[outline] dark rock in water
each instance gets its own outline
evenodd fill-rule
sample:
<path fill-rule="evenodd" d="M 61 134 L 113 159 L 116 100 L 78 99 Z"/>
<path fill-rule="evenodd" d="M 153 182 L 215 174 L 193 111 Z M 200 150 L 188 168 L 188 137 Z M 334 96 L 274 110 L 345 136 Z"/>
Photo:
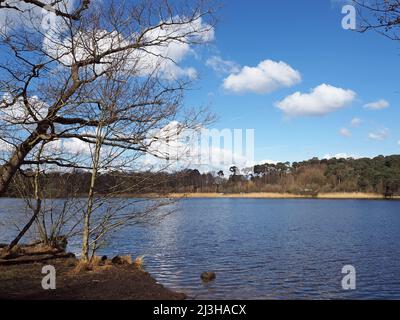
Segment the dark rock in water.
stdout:
<path fill-rule="evenodd" d="M 210 282 L 215 280 L 216 278 L 216 274 L 213 272 L 204 272 L 201 274 L 201 278 L 203 282 Z"/>

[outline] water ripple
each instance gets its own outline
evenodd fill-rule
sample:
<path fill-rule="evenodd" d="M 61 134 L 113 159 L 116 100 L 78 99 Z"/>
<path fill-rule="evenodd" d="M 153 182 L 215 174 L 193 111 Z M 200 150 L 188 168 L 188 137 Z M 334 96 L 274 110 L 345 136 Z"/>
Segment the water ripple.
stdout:
<path fill-rule="evenodd" d="M 119 254 L 145 255 L 146 269 L 161 283 L 171 288 L 184 292 L 192 299 L 400 299 L 400 202 L 370 201 L 349 201 L 234 199 L 191 199 L 180 202 L 176 213 L 167 217 L 159 225 L 133 227 L 115 235 L 111 242 L 113 246 L 102 249 L 102 254 L 112 255 Z M 342 267 L 348 264 L 355 265 L 357 272 L 357 290 L 344 292 L 341 287 Z M 216 271 L 217 281 L 206 285 L 201 283 L 200 274 L 205 271 Z M 4 238 L 8 235 L 0 228 L 0 236 Z M 72 245 L 71 250 L 80 250 Z M 9 207 L 15 208 L 15 203 Z"/>

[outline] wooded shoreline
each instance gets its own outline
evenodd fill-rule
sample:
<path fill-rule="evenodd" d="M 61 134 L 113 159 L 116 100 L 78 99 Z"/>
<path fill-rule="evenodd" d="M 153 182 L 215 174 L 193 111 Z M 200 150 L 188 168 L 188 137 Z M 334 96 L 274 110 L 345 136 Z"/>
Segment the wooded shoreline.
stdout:
<path fill-rule="evenodd" d="M 351 200 L 400 200 L 400 196 L 385 197 L 385 195 L 376 193 L 339 192 L 335 193 L 320 193 L 315 195 L 311 195 L 284 193 L 262 192 L 238 193 L 228 193 L 201 192 L 197 193 L 175 193 L 161 194 L 157 193 L 129 194 L 121 194 L 115 197 L 116 198 L 160 199 L 201 199 L 199 198 L 210 199 L 218 198 L 225 199 L 245 198 L 254 199 L 314 199 Z M 5 197 L 0 197 L 0 199 L 21 199 L 18 197 L 3 196 Z M 47 199 L 65 199 L 62 197 L 50 197 Z M 86 198 L 85 193 L 80 196 L 76 198 Z"/>
<path fill-rule="evenodd" d="M 305 195 L 285 193 L 267 193 L 261 192 L 259 193 L 235 193 L 231 194 L 225 193 L 205 193 L 169 194 L 168 197 L 173 198 L 249 198 L 272 199 L 338 199 L 349 200 L 353 199 L 380 200 L 400 200 L 400 196 L 395 196 L 388 198 L 381 194 L 373 193 L 322 193 L 315 195 Z"/>
<path fill-rule="evenodd" d="M 214 193 L 200 192 L 198 193 L 177 193 L 159 194 L 155 193 L 137 194 L 127 194 L 119 195 L 119 197 L 124 198 L 163 199 L 219 199 L 263 199 L 318 199 L 322 200 L 326 199 L 339 200 L 400 200 L 400 196 L 396 196 L 388 197 L 382 194 L 374 193 L 353 193 L 349 192 L 325 193 L 320 193 L 315 195 L 283 193 L 261 192 L 239 193 Z"/>

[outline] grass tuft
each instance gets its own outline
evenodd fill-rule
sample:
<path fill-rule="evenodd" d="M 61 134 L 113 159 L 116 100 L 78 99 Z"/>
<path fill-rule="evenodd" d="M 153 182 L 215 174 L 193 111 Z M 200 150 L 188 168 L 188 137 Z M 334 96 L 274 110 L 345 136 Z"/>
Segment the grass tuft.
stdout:
<path fill-rule="evenodd" d="M 134 260 L 133 265 L 139 269 L 143 269 L 144 265 L 144 256 L 142 255 L 143 256 L 139 256 Z"/>

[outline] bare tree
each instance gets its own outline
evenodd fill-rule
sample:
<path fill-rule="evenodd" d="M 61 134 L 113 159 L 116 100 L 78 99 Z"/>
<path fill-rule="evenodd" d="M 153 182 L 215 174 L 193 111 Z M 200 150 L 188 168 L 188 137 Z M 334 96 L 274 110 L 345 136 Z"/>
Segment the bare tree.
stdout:
<path fill-rule="evenodd" d="M 51 12 L 58 16 L 63 17 L 74 20 L 79 20 L 83 11 L 89 7 L 91 0 L 84 0 L 80 1 L 79 5 L 72 10 L 62 10 L 66 9 L 62 4 L 63 0 L 56 0 L 51 2 L 47 1 L 33 0 L 0 0 L 0 9 L 4 9 L 13 10 L 22 13 L 28 10 L 27 6 L 30 6 L 30 8 L 35 7 Z"/>
<path fill-rule="evenodd" d="M 362 23 L 359 30 L 362 32 L 373 30 L 387 37 L 392 40 L 400 40 L 400 0 L 377 0 L 373 1 L 361 0 L 353 0 L 354 4 L 357 6 L 358 16 L 361 17 Z"/>
<path fill-rule="evenodd" d="M 5 253 L 9 253 L 20 241 L 35 224 L 36 230 L 32 239 L 55 248 L 65 246 L 67 239 L 76 235 L 81 234 L 81 226 L 82 218 L 78 213 L 84 205 L 83 201 L 79 201 L 78 194 L 65 194 L 63 199 L 57 199 L 53 193 L 46 186 L 46 166 L 53 170 L 55 165 L 43 165 L 42 158 L 48 158 L 46 151 L 46 141 L 43 141 L 35 155 L 36 164 L 29 167 L 24 171 L 20 170 L 20 173 L 13 178 L 13 184 L 18 191 L 19 197 L 25 201 L 29 220 L 20 230 L 15 238 L 10 243 Z M 57 181 L 59 189 L 64 189 L 69 182 L 68 175 L 64 175 L 64 179 Z"/>
<path fill-rule="evenodd" d="M 0 139 L 7 150 L 0 172 L 0 195 L 6 191 L 12 178 L 21 166 L 38 163 L 31 155 L 43 141 L 64 144 L 66 140 L 78 144 L 96 144 L 96 134 L 92 131 L 99 126 L 101 94 L 97 89 L 104 79 L 114 79 L 110 84 L 110 91 L 118 83 L 124 83 L 122 94 L 107 120 L 106 126 L 116 124 L 104 140 L 102 145 L 126 149 L 142 154 L 148 152 L 150 146 L 157 138 L 149 139 L 148 132 L 166 125 L 174 119 L 179 119 L 182 128 L 193 127 L 208 121 L 209 117 L 202 110 L 181 112 L 183 94 L 195 77 L 194 69 L 179 67 L 183 52 L 187 52 L 193 44 L 205 43 L 213 38 L 213 12 L 203 0 L 186 6 L 185 3 L 153 0 L 127 4 L 123 2 L 98 2 L 91 4 L 85 1 L 71 14 L 61 14 L 50 9 L 44 13 L 53 17 L 51 25 L 42 26 L 43 13 L 38 15 L 30 8 L 25 13 L 29 20 L 29 27 L 16 27 L 3 26 L 0 31 L 0 49 L 2 53 L 0 81 Z M 62 166 L 68 166 L 72 164 L 63 158 L 51 161 Z M 69 8 L 67 0 L 59 0 L 56 8 Z"/>
<path fill-rule="evenodd" d="M 140 156 L 140 152 L 136 152 L 135 148 L 130 148 L 136 144 L 126 140 L 124 145 L 106 142 L 121 129 L 120 124 L 111 120 L 114 116 L 114 110 L 119 109 L 118 105 L 124 96 L 126 81 L 117 81 L 114 77 L 105 79 L 98 88 L 99 96 L 98 102 L 99 118 L 98 124 L 93 135 L 95 143 L 89 143 L 90 155 L 90 161 L 87 165 L 91 167 L 91 174 L 86 203 L 83 213 L 81 260 L 90 264 L 98 248 L 116 231 L 129 225 L 157 220 L 162 216 L 169 214 L 171 210 L 161 212 L 157 209 L 171 203 L 167 200 L 152 200 L 151 204 L 143 205 L 146 200 L 122 199 L 121 195 L 131 192 L 133 187 L 125 188 L 115 182 L 105 195 L 96 192 L 97 180 L 100 175 L 115 171 L 123 172 L 127 168 L 132 168 L 132 166 Z M 138 209 L 138 203 L 144 203 Z M 156 155 L 162 157 L 162 152 Z"/>
<path fill-rule="evenodd" d="M 15 247 L 37 219 L 42 208 L 42 198 L 40 194 L 40 166 L 39 161 L 44 147 L 44 143 L 42 143 L 37 153 L 36 158 L 38 162 L 36 169 L 33 175 L 34 195 L 34 203 L 29 199 L 31 198 L 26 197 L 28 207 L 32 209 L 32 215 L 28 222 L 22 229 L 15 238 L 9 245 L 6 251 L 9 252 Z M 20 193 L 23 197 L 24 192 L 20 190 Z M 20 189 L 24 189 L 22 185 Z"/>

